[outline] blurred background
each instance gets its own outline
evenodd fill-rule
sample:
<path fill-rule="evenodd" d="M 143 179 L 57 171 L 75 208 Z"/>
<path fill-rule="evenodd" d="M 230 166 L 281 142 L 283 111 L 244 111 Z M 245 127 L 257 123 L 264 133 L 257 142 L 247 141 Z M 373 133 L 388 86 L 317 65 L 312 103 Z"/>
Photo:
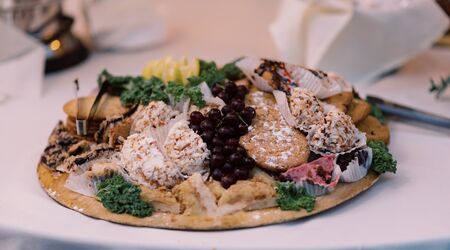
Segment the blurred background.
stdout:
<path fill-rule="evenodd" d="M 371 82 L 387 72 L 391 72 L 418 54 L 434 46 L 448 47 L 450 43 L 448 30 L 450 7 L 450 0 L 341 0 L 337 1 L 329 0 L 316 1 L 296 0 L 275 1 L 271 0 L 221 1 L 191 0 L 133 0 L 127 1 L 111 0 L 0 0 L 0 75 L 4 75 L 0 88 L 0 102 L 14 96 L 41 96 L 51 89 L 63 89 L 54 85 L 70 85 L 72 79 L 79 77 L 84 85 L 93 86 L 97 74 L 104 68 L 118 74 L 140 74 L 147 61 L 171 55 L 174 59 L 184 56 L 202 58 L 224 63 L 243 56 L 266 57 L 338 72 L 355 83 Z"/>

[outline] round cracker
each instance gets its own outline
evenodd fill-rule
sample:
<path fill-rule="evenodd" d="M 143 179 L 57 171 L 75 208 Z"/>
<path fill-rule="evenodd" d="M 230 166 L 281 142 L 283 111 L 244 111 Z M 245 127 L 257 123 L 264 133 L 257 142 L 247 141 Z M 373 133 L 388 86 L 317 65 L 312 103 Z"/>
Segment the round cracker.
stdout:
<path fill-rule="evenodd" d="M 104 95 L 100 101 L 96 113 L 91 119 L 97 121 L 101 121 L 111 117 L 127 114 L 126 113 L 130 110 L 126 107 L 122 106 L 121 102 L 119 97 L 114 96 Z M 95 97 L 96 96 L 78 97 L 80 108 L 79 119 L 87 119 L 88 116 L 93 103 L 94 103 Z M 63 107 L 64 112 L 73 119 L 76 117 L 77 107 L 77 102 L 75 98 L 66 103 Z"/>
<path fill-rule="evenodd" d="M 353 93 L 351 92 L 343 92 L 329 97 L 324 100 L 327 103 L 333 105 L 339 110 L 343 112 L 346 112 L 348 108 L 348 106 L 352 103 L 353 97 Z"/>
<path fill-rule="evenodd" d="M 50 197 L 62 205 L 83 214 L 91 217 L 121 224 L 146 227 L 175 229 L 190 230 L 220 230 L 253 227 L 285 222 L 307 217 L 325 211 L 338 205 L 360 194 L 375 184 L 380 176 L 371 170 L 367 176 L 355 183 L 339 183 L 334 191 L 327 195 L 323 196 L 317 198 L 315 207 L 313 211 L 308 213 L 303 209 L 299 211 L 284 211 L 278 208 L 271 208 L 252 211 L 241 211 L 231 214 L 218 217 L 213 217 L 202 215 L 189 216 L 180 214 L 171 214 L 158 212 L 154 212 L 152 216 L 141 218 L 136 217 L 126 214 L 115 214 L 110 212 L 98 201 L 94 198 L 81 195 L 66 188 L 64 184 L 69 174 L 54 171 L 41 163 L 38 166 L 37 171 L 41 185 Z"/>
<path fill-rule="evenodd" d="M 369 114 L 371 110 L 371 108 L 370 104 L 363 100 L 359 99 L 354 99 L 348 107 L 347 115 L 349 115 L 352 119 L 353 123 L 358 123 L 365 119 Z"/>
<path fill-rule="evenodd" d="M 376 141 L 374 140 L 382 141 L 386 144 L 389 144 L 390 138 L 390 134 L 389 129 L 386 125 L 382 125 L 379 121 L 379 120 L 374 117 L 370 115 L 368 117 L 356 125 L 359 130 L 366 133 L 366 136 L 368 140 Z"/>

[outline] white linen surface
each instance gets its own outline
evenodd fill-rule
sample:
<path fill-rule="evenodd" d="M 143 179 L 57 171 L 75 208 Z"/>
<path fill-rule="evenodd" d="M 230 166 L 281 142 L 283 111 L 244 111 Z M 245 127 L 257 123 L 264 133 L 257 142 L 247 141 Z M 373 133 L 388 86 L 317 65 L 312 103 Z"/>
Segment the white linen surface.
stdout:
<path fill-rule="evenodd" d="M 183 10 L 167 12 L 170 27 L 177 29 L 178 36 L 157 50 L 125 54 L 95 54 L 82 64 L 46 77 L 43 98 L 12 98 L 0 106 L 0 161 L 0 249 L 10 250 L 23 249 L 257 249 L 300 249 L 323 248 L 374 249 L 387 247 L 400 249 L 427 248 L 441 249 L 450 247 L 450 199 L 449 164 L 450 135 L 397 122 L 390 122 L 392 133 L 391 149 L 398 162 L 398 173 L 385 175 L 375 186 L 360 196 L 332 210 L 311 218 L 289 223 L 252 229 L 218 232 L 188 232 L 123 226 L 86 217 L 74 211 L 64 208 L 49 198 L 39 185 L 35 170 L 36 166 L 49 134 L 58 119 L 65 119 L 61 106 L 73 96 L 73 78 L 80 78 L 81 94 L 88 94 L 95 85 L 96 76 L 104 67 L 116 74 L 138 74 L 147 61 L 169 55 L 179 58 L 184 55 L 216 60 L 220 63 L 225 63 L 241 55 L 268 57 L 277 57 L 266 28 L 277 3 L 271 0 L 237 1 L 216 1 L 213 6 L 220 12 L 208 12 L 212 4 L 208 1 L 171 1 L 171 7 Z M 366 87 L 360 86 L 359 90 L 444 115 L 450 116 L 449 100 L 436 101 L 428 94 L 429 78 L 447 74 L 450 67 L 450 49 L 434 49 L 422 54 L 406 65 L 398 74 Z M 233 13 L 233 19 L 228 18 L 225 13 Z M 221 23 L 221 29 L 210 29 Z M 259 11 L 255 13 L 255 6 L 260 7 Z M 201 36 L 209 31 L 210 36 Z"/>
<path fill-rule="evenodd" d="M 0 107 L 1 117 L 9 117 L 2 122 L 0 154 L 2 173 L 0 177 L 0 227 L 3 231 L 4 239 L 0 238 L 0 245 L 5 244 L 57 246 L 66 242 L 68 247 L 76 243 L 107 244 L 103 249 L 110 249 L 111 245 L 167 249 L 239 249 L 360 248 L 367 247 L 373 249 L 387 246 L 410 249 L 414 246 L 435 246 L 441 248 L 450 246 L 450 218 L 447 213 L 450 209 L 449 155 L 450 139 L 449 134 L 414 127 L 405 123 L 391 122 L 392 136 L 390 148 L 398 163 L 398 173 L 384 175 L 374 187 L 352 200 L 323 214 L 295 222 L 251 229 L 219 232 L 187 232 L 123 226 L 93 219 L 64 208 L 50 199 L 40 187 L 34 170 L 48 135 L 58 118 L 64 118 L 61 108 L 62 101 L 70 97 L 70 85 L 53 85 L 66 91 L 50 91 L 44 101 L 14 99 Z M 364 93 L 371 93 L 443 115 L 450 116 L 448 99 L 436 102 L 427 90 L 429 77 L 442 75 L 450 66 L 450 49 L 439 49 L 426 52 L 407 65 L 400 73 L 366 88 Z M 73 73 L 51 79 L 56 84 L 69 81 Z"/>

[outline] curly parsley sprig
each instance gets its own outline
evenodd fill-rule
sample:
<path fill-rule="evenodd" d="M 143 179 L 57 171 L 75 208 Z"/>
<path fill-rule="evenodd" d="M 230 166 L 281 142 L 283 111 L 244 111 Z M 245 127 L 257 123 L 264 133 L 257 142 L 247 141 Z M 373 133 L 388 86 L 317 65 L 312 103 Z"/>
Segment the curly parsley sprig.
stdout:
<path fill-rule="evenodd" d="M 197 86 L 185 86 L 177 82 L 171 82 L 166 85 L 159 77 L 153 77 L 149 79 L 146 79 L 140 76 L 135 77 L 129 76 L 114 76 L 106 70 L 103 70 L 98 78 L 98 83 L 100 87 L 105 82 L 109 82 L 108 94 L 120 96 L 121 101 L 126 105 L 142 104 L 146 105 L 150 102 L 160 100 L 169 103 L 169 95 L 173 97 L 175 101 L 179 101 L 186 97 L 190 98 L 191 102 L 197 106 L 202 107 L 206 104 L 203 98 L 203 96 L 200 90 Z"/>
<path fill-rule="evenodd" d="M 191 102 L 195 105 L 201 108 L 202 107 L 206 105 L 206 103 L 203 99 L 203 95 L 201 92 L 200 88 L 196 86 L 184 86 L 177 82 L 176 82 L 170 81 L 167 86 L 166 91 L 170 96 L 172 96 L 174 101 L 177 102 L 181 101 L 184 98 L 190 98 Z"/>
<path fill-rule="evenodd" d="M 393 159 L 392 155 L 389 151 L 387 147 L 384 142 L 380 141 L 368 141 L 367 144 L 372 150 L 373 154 L 373 159 L 372 166 L 375 171 L 381 174 L 387 172 L 389 172 L 396 173 L 397 167 L 396 169 L 397 163 L 397 161 Z"/>
<path fill-rule="evenodd" d="M 243 72 L 236 66 L 236 63 L 240 58 L 232 62 L 225 64 L 222 68 L 218 68 L 214 61 L 208 62 L 203 60 L 199 60 L 200 66 L 200 72 L 198 76 L 192 76 L 187 79 L 190 86 L 196 86 L 205 81 L 211 89 L 213 84 L 219 84 L 224 83 L 226 79 L 232 80 L 233 81 L 238 80 L 243 78 L 244 76 Z"/>
<path fill-rule="evenodd" d="M 151 204 L 144 201 L 140 198 L 141 191 L 139 187 L 130 183 L 125 180 L 123 176 L 119 175 L 113 175 L 112 177 L 108 178 L 101 182 L 98 186 L 98 190 L 96 195 L 98 199 L 102 202 L 103 206 L 113 213 L 117 213 L 119 214 L 126 213 L 140 218 L 145 217 L 152 215 L 153 210 L 153 206 Z"/>
<path fill-rule="evenodd" d="M 302 187 L 296 187 L 293 182 L 278 182 L 276 190 L 277 192 L 277 197 L 276 201 L 282 210 L 295 210 L 297 211 L 303 208 L 310 212 L 314 209 L 315 203 L 315 197 L 310 195 L 306 193 L 306 190 Z"/>

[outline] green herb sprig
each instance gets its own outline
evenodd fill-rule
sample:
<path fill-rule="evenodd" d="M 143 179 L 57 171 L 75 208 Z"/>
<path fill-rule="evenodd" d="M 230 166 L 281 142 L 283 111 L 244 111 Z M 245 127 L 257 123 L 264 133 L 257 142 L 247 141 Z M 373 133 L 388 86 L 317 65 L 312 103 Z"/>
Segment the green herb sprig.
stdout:
<path fill-rule="evenodd" d="M 440 81 L 441 82 L 437 83 L 432 79 L 430 79 L 430 83 L 431 85 L 429 89 L 430 94 L 431 93 L 435 92 L 436 99 L 437 98 L 439 98 L 445 91 L 449 86 L 450 84 L 450 75 L 446 77 L 448 78 L 441 77 Z"/>
<path fill-rule="evenodd" d="M 296 187 L 293 182 L 278 182 L 276 190 L 277 192 L 277 197 L 276 201 L 282 210 L 293 210 L 297 211 L 303 208 L 309 212 L 313 211 L 315 204 L 315 197 L 307 194 L 305 189 L 301 187 Z"/>
<path fill-rule="evenodd" d="M 141 104 L 146 105 L 152 101 L 159 101 L 157 100 L 163 101 L 167 103 L 169 100 L 168 94 L 164 91 L 166 87 L 162 80 L 156 77 L 153 77 L 147 80 L 141 77 L 137 77 L 133 82 L 132 80 L 132 85 L 127 89 L 121 92 L 120 96 L 122 103 L 129 105 L 137 104 Z"/>
<path fill-rule="evenodd" d="M 200 90 L 197 86 L 185 86 L 180 83 L 174 82 L 169 82 L 167 86 L 159 77 L 153 77 L 149 79 L 146 79 L 140 76 L 135 77 L 129 76 L 114 76 L 106 70 L 103 70 L 98 78 L 98 85 L 101 86 L 104 82 L 108 82 L 110 87 L 108 90 L 108 94 L 120 96 L 121 101 L 126 105 L 142 104 L 146 106 L 149 102 L 159 100 L 169 103 L 169 94 L 173 97 L 175 101 L 179 101 L 183 99 L 183 97 L 187 97 L 191 99 L 192 103 L 201 108 L 206 104 L 203 98 L 203 96 Z"/>
<path fill-rule="evenodd" d="M 199 60 L 200 66 L 200 72 L 198 76 L 189 77 L 188 80 L 190 86 L 196 86 L 205 81 L 211 89 L 213 84 L 217 83 L 221 84 L 225 82 L 226 79 L 233 80 L 233 81 L 241 79 L 245 76 L 240 69 L 236 65 L 236 63 L 239 59 L 232 62 L 225 64 L 220 70 L 217 66 L 215 62 L 210 62 L 202 60 Z"/>
<path fill-rule="evenodd" d="M 98 190 L 96 195 L 98 199 L 102 202 L 103 206 L 113 213 L 117 213 L 119 214 L 126 213 L 140 218 L 145 217 L 152 215 L 153 210 L 153 206 L 151 204 L 144 201 L 140 198 L 140 188 L 128 182 L 120 175 L 113 175 L 113 176 L 101 182 L 98 186 Z"/>
<path fill-rule="evenodd" d="M 203 107 L 207 104 L 206 103 L 203 98 L 203 94 L 201 92 L 200 88 L 197 86 L 184 86 L 177 82 L 176 82 L 170 81 L 172 82 L 169 82 L 166 89 L 166 93 L 173 97 L 174 101 L 177 102 L 181 101 L 184 98 L 190 98 L 191 102 L 195 105 L 199 107 Z"/>
<path fill-rule="evenodd" d="M 397 165 L 397 161 L 393 159 L 392 155 L 389 151 L 387 147 L 384 142 L 380 141 L 368 141 L 367 146 L 368 146 L 372 149 L 373 155 L 373 159 L 372 166 L 375 171 L 381 174 L 387 172 L 389 172 L 396 173 L 397 169 L 396 167 Z"/>

